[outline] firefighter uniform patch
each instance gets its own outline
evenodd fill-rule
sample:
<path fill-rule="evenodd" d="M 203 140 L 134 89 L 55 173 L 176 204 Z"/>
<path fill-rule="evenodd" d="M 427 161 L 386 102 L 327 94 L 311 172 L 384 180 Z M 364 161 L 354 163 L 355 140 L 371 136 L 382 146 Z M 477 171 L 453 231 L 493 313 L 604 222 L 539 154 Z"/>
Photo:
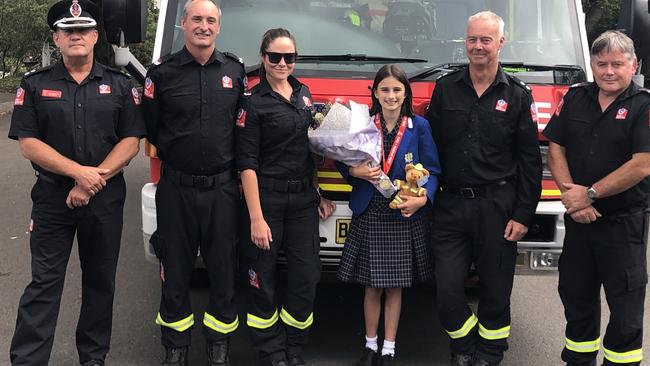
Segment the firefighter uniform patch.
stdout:
<path fill-rule="evenodd" d="M 558 104 L 555 113 L 555 115 L 558 116 L 560 115 L 562 107 L 563 107 L 564 99 L 563 97 Z"/>
<path fill-rule="evenodd" d="M 621 108 L 617 111 L 615 119 L 619 120 L 623 120 L 626 119 L 626 118 L 628 111 L 626 108 Z"/>
<path fill-rule="evenodd" d="M 244 109 L 240 109 L 237 116 L 236 122 L 236 126 L 242 128 L 246 127 L 245 126 L 246 116 L 246 112 Z"/>
<path fill-rule="evenodd" d="M 305 107 L 309 107 L 308 108 L 312 107 L 312 102 L 310 98 L 306 96 L 302 96 Z"/>
<path fill-rule="evenodd" d="M 17 90 L 14 102 L 15 107 L 16 106 L 21 106 L 24 104 L 24 100 L 25 92 L 23 88 L 21 87 L 20 86 Z"/>
<path fill-rule="evenodd" d="M 233 86 L 232 79 L 228 76 L 223 76 L 222 79 L 222 87 L 225 88 L 233 88 Z"/>
<path fill-rule="evenodd" d="M 111 94 L 111 89 L 110 85 L 105 84 L 101 84 L 100 86 L 99 84 L 99 94 Z"/>
<path fill-rule="evenodd" d="M 144 88 L 144 96 L 150 99 L 154 99 L 154 90 L 155 86 L 153 82 L 150 78 L 146 78 Z"/>
<path fill-rule="evenodd" d="M 134 86 L 131 91 L 132 95 L 135 105 L 141 105 L 141 98 L 137 89 Z"/>
<path fill-rule="evenodd" d="M 260 287 L 258 274 L 252 269 L 249 269 L 248 272 L 249 278 L 249 282 L 251 286 L 257 289 L 261 288 Z"/>
<path fill-rule="evenodd" d="M 536 104 L 533 102 L 530 107 L 530 109 L 531 117 L 534 123 L 538 123 L 538 114 Z"/>
<path fill-rule="evenodd" d="M 58 99 L 62 97 L 62 92 L 58 90 L 55 90 L 43 89 L 41 93 L 42 98 L 43 97 L 52 98 Z"/>
<path fill-rule="evenodd" d="M 507 110 L 508 104 L 504 99 L 500 99 L 501 100 L 498 100 L 496 105 L 494 109 L 502 112 L 506 112 Z"/>

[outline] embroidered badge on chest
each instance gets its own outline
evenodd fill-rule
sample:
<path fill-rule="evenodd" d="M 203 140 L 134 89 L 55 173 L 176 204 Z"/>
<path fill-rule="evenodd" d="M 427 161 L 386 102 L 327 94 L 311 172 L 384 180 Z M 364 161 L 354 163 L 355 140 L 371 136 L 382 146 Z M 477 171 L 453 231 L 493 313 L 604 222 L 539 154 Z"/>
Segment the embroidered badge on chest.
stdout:
<path fill-rule="evenodd" d="M 222 87 L 225 88 L 233 88 L 233 84 L 232 79 L 228 76 L 223 76 L 222 79 Z"/>
<path fill-rule="evenodd" d="M 406 153 L 404 157 L 406 165 L 413 162 L 413 155 L 410 151 L 409 153 Z"/>
<path fill-rule="evenodd" d="M 55 90 L 43 89 L 41 93 L 42 98 L 43 97 L 50 98 L 54 98 L 58 99 L 62 97 L 62 92 L 58 90 Z"/>
<path fill-rule="evenodd" d="M 302 97 L 305 107 L 307 107 L 309 108 L 313 106 L 311 99 L 309 97 L 305 96 Z"/>
<path fill-rule="evenodd" d="M 141 98 L 139 93 L 138 91 L 134 86 L 131 91 L 132 95 L 135 105 L 141 105 Z"/>
<path fill-rule="evenodd" d="M 626 119 L 626 118 L 628 111 L 626 108 L 621 108 L 617 111 L 615 119 L 619 120 L 623 120 Z"/>
<path fill-rule="evenodd" d="M 110 85 L 105 84 L 101 84 L 100 86 L 99 84 L 99 94 L 111 94 L 111 89 Z"/>
<path fill-rule="evenodd" d="M 508 103 L 503 99 L 499 99 L 496 104 L 495 109 L 496 110 L 503 112 L 506 112 L 508 105 Z"/>

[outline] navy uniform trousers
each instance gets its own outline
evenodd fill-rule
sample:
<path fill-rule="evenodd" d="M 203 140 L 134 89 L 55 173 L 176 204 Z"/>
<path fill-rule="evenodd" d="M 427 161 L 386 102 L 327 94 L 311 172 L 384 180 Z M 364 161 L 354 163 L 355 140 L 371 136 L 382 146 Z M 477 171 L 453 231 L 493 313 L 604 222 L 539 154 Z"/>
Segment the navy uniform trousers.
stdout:
<path fill-rule="evenodd" d="M 162 292 L 159 312 L 155 322 L 161 326 L 161 341 L 164 346 L 176 348 L 189 346 L 191 342 L 191 329 L 194 324 L 194 314 L 191 306 L 189 292 L 191 279 L 199 249 L 207 272 L 210 284 L 209 300 L 203 315 L 203 329 L 208 343 L 222 341 L 237 329 L 239 323 L 234 302 L 234 281 L 236 270 L 236 259 L 235 250 L 238 218 L 241 203 L 238 185 L 232 169 L 214 176 L 198 178 L 175 171 L 163 165 L 162 176 L 156 190 L 157 230 L 150 240 L 161 263 Z"/>
<path fill-rule="evenodd" d="M 32 213 L 33 227 L 30 238 L 32 279 L 20 300 L 15 332 L 11 344 L 10 357 L 13 366 L 44 366 L 48 364 L 53 342 L 68 261 L 76 233 L 82 273 L 82 294 L 80 315 L 76 331 L 76 343 L 80 361 L 84 362 L 93 359 L 104 359 L 109 350 L 112 323 L 115 280 L 123 222 L 123 207 L 126 193 L 124 180 L 121 174 L 112 178 L 98 194 L 92 198 L 88 206 L 70 209 L 66 205 L 65 201 L 72 186 L 70 182 L 59 182 L 47 177 L 40 176 L 30 193 L 33 203 Z"/>
<path fill-rule="evenodd" d="M 514 183 L 487 187 L 478 198 L 465 198 L 444 190 L 437 195 L 434 210 L 431 245 L 435 260 L 434 266 L 437 289 L 438 312 L 441 323 L 451 339 L 451 353 L 475 354 L 481 359 L 497 364 L 502 360 L 504 351 L 508 348 L 507 340 L 510 330 L 510 302 L 517 251 L 516 243 L 506 241 L 503 237 L 506 225 L 512 216 L 516 195 Z M 474 314 L 468 305 L 465 293 L 465 280 L 472 262 L 474 263 L 480 279 L 480 289 L 478 314 Z"/>
<path fill-rule="evenodd" d="M 567 320 L 565 346 L 561 357 L 569 365 L 595 365 L 600 343 L 601 300 L 599 295 L 603 285 L 610 312 L 609 322 L 602 342 L 605 356 L 603 365 L 639 365 L 642 357 L 642 342 L 644 303 L 647 279 L 646 249 L 647 245 L 647 215 L 641 210 L 619 215 L 606 215 L 590 224 L 580 224 L 573 221 L 569 216 L 565 215 L 566 234 L 559 266 L 559 293 L 565 308 L 565 315 Z"/>
<path fill-rule="evenodd" d="M 321 272 L 321 266 L 319 257 L 320 241 L 318 229 L 318 215 L 317 208 L 320 198 L 317 192 L 309 183 L 305 183 L 295 192 L 289 192 L 285 189 L 275 190 L 260 188 L 260 197 L 264 218 L 271 229 L 273 241 L 269 251 L 259 249 L 250 241 L 250 221 L 245 209 L 242 229 L 242 271 L 247 283 L 249 303 L 247 318 L 247 324 L 251 331 L 253 346 L 257 350 L 262 361 L 282 359 L 288 354 L 301 354 L 302 347 L 307 343 L 309 330 L 313 322 L 313 305 Z M 279 251 L 283 252 L 287 263 L 286 286 L 282 286 L 286 291 L 283 297 L 279 299 L 276 293 L 277 277 L 276 267 Z"/>

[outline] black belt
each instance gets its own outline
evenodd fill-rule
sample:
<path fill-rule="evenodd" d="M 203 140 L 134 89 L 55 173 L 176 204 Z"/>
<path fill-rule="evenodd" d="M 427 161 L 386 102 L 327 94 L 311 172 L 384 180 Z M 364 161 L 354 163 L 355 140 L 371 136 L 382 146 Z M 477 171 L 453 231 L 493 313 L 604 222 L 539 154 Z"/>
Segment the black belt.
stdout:
<path fill-rule="evenodd" d="M 484 197 L 497 190 L 505 186 L 509 181 L 505 179 L 483 185 L 471 187 L 455 187 L 444 185 L 441 186 L 441 190 L 444 192 L 450 193 L 461 197 L 471 199 L 475 198 Z"/>
<path fill-rule="evenodd" d="M 169 165 L 164 164 L 162 168 L 162 176 L 179 185 L 184 186 L 198 188 L 211 188 L 217 184 L 229 182 L 235 178 L 234 170 L 229 168 L 222 172 L 212 175 L 196 175 L 185 173 L 170 167 Z"/>
<path fill-rule="evenodd" d="M 291 180 L 285 180 L 267 177 L 259 176 L 258 179 L 259 186 L 267 190 L 272 191 L 288 193 L 296 193 L 305 191 L 307 187 L 311 186 L 311 177 L 304 177 L 299 179 Z"/>

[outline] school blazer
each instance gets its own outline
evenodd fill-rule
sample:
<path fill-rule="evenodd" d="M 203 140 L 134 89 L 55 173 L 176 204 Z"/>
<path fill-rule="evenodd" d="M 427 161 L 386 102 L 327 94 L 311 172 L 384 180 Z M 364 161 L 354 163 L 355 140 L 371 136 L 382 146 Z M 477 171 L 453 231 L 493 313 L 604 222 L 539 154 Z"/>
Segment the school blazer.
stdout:
<path fill-rule="evenodd" d="M 440 167 L 437 148 L 432 136 L 431 128 L 428 121 L 419 115 L 415 115 L 411 120 L 405 131 L 402 141 L 397 151 L 395 159 L 389 175 L 391 182 L 395 179 L 405 180 L 405 167 L 407 163 L 405 159 L 408 153 L 412 154 L 412 164 L 421 163 L 430 172 L 429 180 L 424 186 L 427 190 L 428 201 L 432 204 L 439 184 Z M 352 187 L 349 203 L 350 208 L 354 214 L 361 214 L 366 210 L 376 188 L 366 180 L 350 176 L 348 172 L 349 166 L 337 161 L 337 168 L 345 179 Z M 406 219 L 401 214 L 399 210 L 395 210 L 396 216 L 402 219 Z M 412 218 L 420 216 L 424 210 L 420 209 Z"/>

